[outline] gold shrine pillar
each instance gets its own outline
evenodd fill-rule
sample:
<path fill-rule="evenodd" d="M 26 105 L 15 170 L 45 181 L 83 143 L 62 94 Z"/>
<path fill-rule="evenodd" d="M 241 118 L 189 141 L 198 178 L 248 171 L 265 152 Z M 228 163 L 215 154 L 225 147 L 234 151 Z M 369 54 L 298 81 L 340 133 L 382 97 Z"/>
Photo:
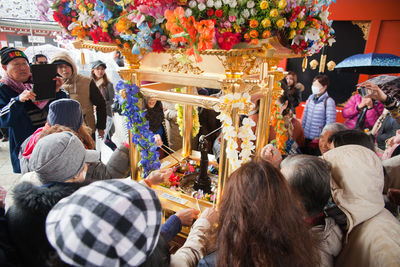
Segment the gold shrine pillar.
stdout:
<path fill-rule="evenodd" d="M 188 104 L 185 104 L 183 110 L 183 136 L 182 143 L 183 141 L 182 148 L 182 155 L 184 158 L 189 157 L 192 153 L 191 140 L 192 136 L 193 122 L 193 106 Z M 194 94 L 196 89 L 192 86 L 189 86 L 185 88 L 185 93 L 190 94 Z"/>

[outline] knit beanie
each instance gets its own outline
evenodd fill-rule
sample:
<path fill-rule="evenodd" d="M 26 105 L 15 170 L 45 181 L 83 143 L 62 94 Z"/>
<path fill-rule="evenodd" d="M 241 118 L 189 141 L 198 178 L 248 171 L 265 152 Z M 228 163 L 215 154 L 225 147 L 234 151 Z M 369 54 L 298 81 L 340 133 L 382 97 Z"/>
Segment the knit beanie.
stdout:
<path fill-rule="evenodd" d="M 24 52 L 15 48 L 11 47 L 5 47 L 0 50 L 1 56 L 1 63 L 2 65 L 6 65 L 11 61 L 14 59 L 18 58 L 22 58 L 26 59 L 26 60 L 29 65 L 29 61 L 27 57 L 24 53 Z"/>

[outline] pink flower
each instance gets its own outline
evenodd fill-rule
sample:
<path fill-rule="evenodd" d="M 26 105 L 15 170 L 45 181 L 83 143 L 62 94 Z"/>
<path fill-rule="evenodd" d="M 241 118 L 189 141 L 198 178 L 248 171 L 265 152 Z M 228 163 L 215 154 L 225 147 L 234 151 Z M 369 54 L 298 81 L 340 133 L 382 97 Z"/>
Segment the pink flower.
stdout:
<path fill-rule="evenodd" d="M 236 16 L 234 15 L 230 16 L 229 17 L 229 21 L 231 22 L 235 22 L 236 20 Z"/>
<path fill-rule="evenodd" d="M 232 24 L 228 21 L 225 21 L 224 23 L 224 27 L 229 28 L 231 28 Z"/>

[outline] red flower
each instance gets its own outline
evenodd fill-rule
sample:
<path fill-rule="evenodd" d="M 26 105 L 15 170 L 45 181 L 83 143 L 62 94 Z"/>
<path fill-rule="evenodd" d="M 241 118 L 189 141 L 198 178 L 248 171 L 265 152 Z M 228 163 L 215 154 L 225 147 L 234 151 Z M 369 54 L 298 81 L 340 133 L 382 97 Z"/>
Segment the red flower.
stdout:
<path fill-rule="evenodd" d="M 215 12 L 215 16 L 219 18 L 222 17 L 223 13 L 223 11 L 219 9 L 218 8 Z"/>
<path fill-rule="evenodd" d="M 97 43 L 100 41 L 100 35 L 99 37 L 100 33 L 98 31 L 100 30 L 101 33 L 101 29 L 99 26 L 98 28 L 90 30 L 90 34 L 92 38 L 94 43 L 96 44 Z"/>
<path fill-rule="evenodd" d="M 212 9 L 208 9 L 207 11 L 207 15 L 210 16 L 212 16 L 214 14 L 214 10 Z"/>
<path fill-rule="evenodd" d="M 164 52 L 165 50 L 161 43 L 160 39 L 154 39 L 153 42 L 152 49 L 153 47 L 153 52 L 155 52 L 159 53 L 160 52 Z"/>
<path fill-rule="evenodd" d="M 230 50 L 236 44 L 240 42 L 241 38 L 241 34 L 239 33 L 224 32 L 223 34 L 217 34 L 217 41 L 220 48 L 226 50 Z"/>

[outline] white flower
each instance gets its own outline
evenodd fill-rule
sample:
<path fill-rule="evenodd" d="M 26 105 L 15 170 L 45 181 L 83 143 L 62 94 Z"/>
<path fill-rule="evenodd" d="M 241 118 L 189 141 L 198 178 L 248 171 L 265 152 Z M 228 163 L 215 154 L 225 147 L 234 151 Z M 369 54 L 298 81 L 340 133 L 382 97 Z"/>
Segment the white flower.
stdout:
<path fill-rule="evenodd" d="M 251 9 L 252 8 L 255 6 L 255 2 L 251 0 L 247 2 L 247 8 Z"/>
<path fill-rule="evenodd" d="M 232 126 L 225 127 L 225 125 L 223 129 L 224 138 L 227 140 L 235 138 L 237 135 L 237 134 L 234 127 Z"/>
<path fill-rule="evenodd" d="M 333 46 L 331 45 L 337 41 L 333 38 L 330 38 L 328 41 L 329 46 Z"/>
<path fill-rule="evenodd" d="M 201 11 L 205 10 L 206 9 L 206 5 L 203 3 L 199 3 L 198 5 L 198 9 Z"/>
<path fill-rule="evenodd" d="M 235 0 L 230 0 L 228 4 L 229 4 L 230 8 L 235 8 L 237 5 L 237 1 Z"/>
<path fill-rule="evenodd" d="M 248 118 L 244 118 L 242 122 L 242 125 L 252 127 L 256 125 L 256 124 L 252 119 L 247 117 Z"/>
<path fill-rule="evenodd" d="M 214 1 L 212 0 L 207 0 L 207 4 L 206 2 L 207 7 L 212 8 L 214 5 Z"/>
<path fill-rule="evenodd" d="M 219 0 L 217 1 L 215 1 L 214 6 L 216 9 L 220 9 L 222 6 L 222 2 Z"/>
<path fill-rule="evenodd" d="M 252 8 L 250 11 L 251 15 L 254 16 L 258 13 L 257 12 L 255 8 Z"/>
<path fill-rule="evenodd" d="M 82 25 L 82 26 L 86 28 L 91 26 L 93 23 L 92 17 L 85 11 L 84 12 L 79 14 L 78 22 L 79 21 L 81 21 Z"/>
<path fill-rule="evenodd" d="M 192 10 L 189 8 L 188 7 L 185 11 L 185 15 L 186 17 L 190 17 L 192 14 Z"/>
<path fill-rule="evenodd" d="M 225 5 L 228 5 L 230 0 L 222 0 Z"/>
<path fill-rule="evenodd" d="M 246 10 L 243 10 L 241 14 L 243 18 L 247 19 L 248 18 L 250 17 L 250 14 L 248 9 L 244 9 Z"/>
<path fill-rule="evenodd" d="M 328 18 L 329 14 L 329 11 L 327 10 L 325 10 L 319 14 L 319 18 L 320 17 L 322 22 L 326 24 L 330 23 L 329 22 Z"/>
<path fill-rule="evenodd" d="M 72 22 L 72 23 L 68 25 L 67 29 L 70 31 L 72 31 L 75 27 L 79 25 L 78 23 L 74 22 Z"/>
<path fill-rule="evenodd" d="M 197 2 L 193 0 L 189 2 L 189 7 L 192 8 L 196 7 L 197 6 Z"/>
<path fill-rule="evenodd" d="M 301 42 L 301 41 L 305 39 L 304 35 L 296 35 L 293 39 L 292 41 L 292 45 L 295 44 L 299 45 Z"/>

